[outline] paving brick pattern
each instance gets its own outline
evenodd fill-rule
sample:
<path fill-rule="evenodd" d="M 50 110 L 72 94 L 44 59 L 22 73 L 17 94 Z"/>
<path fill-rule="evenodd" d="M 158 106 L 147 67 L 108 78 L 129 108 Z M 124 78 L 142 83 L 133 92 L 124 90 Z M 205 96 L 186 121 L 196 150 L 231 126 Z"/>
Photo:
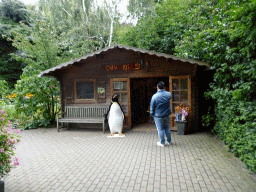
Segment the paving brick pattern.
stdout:
<path fill-rule="evenodd" d="M 256 192 L 256 183 L 251 177 L 241 162 L 226 150 L 221 141 L 206 133 L 200 133 L 182 136 L 176 134 L 176 132 L 172 132 L 172 145 L 163 147 L 157 146 L 158 137 L 156 131 L 151 129 L 134 129 L 125 133 L 126 138 L 107 138 L 108 133 L 103 134 L 101 131 L 85 129 L 81 130 L 63 130 L 59 132 L 52 128 L 48 129 L 42 129 L 28 130 L 21 132 L 21 141 L 17 147 L 16 154 L 20 161 L 20 165 L 12 169 L 11 173 L 5 178 L 5 188 L 6 192 L 61 191 L 136 191 L 147 192 L 152 191 L 156 192 L 173 191 L 177 192 L 182 191 L 223 191 Z"/>

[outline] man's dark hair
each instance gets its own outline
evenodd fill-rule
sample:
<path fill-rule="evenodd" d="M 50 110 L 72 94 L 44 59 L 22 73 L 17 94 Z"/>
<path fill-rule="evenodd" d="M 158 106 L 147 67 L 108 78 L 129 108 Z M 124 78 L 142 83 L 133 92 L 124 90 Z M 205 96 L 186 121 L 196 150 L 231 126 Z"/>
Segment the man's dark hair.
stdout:
<path fill-rule="evenodd" d="M 157 87 L 160 89 L 164 89 L 165 85 L 163 81 L 159 81 L 161 82 L 158 82 Z"/>
<path fill-rule="evenodd" d="M 114 102 L 118 102 L 118 95 L 116 94 L 115 93 L 112 97 L 112 101 Z"/>

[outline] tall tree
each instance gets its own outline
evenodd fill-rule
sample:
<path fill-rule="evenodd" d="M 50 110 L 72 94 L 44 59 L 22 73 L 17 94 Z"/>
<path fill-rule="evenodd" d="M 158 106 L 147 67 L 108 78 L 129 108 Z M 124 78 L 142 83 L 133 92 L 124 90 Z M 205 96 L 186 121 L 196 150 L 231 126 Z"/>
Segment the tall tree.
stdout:
<path fill-rule="evenodd" d="M 151 16 L 154 14 L 155 14 L 155 4 L 162 1 L 152 0 L 129 0 L 127 8 L 129 13 L 129 17 L 133 20 L 137 21 L 141 19 L 146 17 Z"/>
<path fill-rule="evenodd" d="M 114 30 L 114 26 L 115 18 L 118 18 L 118 12 L 117 7 L 119 3 L 120 5 L 121 1 L 122 0 L 111 0 L 108 4 L 106 0 L 104 0 L 104 4 L 103 9 L 104 7 L 110 20 L 110 27 L 109 34 L 108 45 L 109 47 L 112 43 L 112 40 L 114 31 L 112 30 Z"/>
<path fill-rule="evenodd" d="M 154 8 L 155 12 L 154 13 L 140 19 L 136 26 L 127 26 L 123 28 L 123 30 L 118 32 L 119 37 L 119 41 L 132 46 L 139 47 L 169 54 L 174 54 L 176 44 L 181 40 L 182 36 L 189 27 L 186 23 L 187 18 L 182 16 L 187 14 L 188 10 L 189 11 L 192 0 L 171 0 L 169 1 L 164 1 L 161 3 L 156 3 Z"/>
<path fill-rule="evenodd" d="M 25 115 L 29 121 L 24 124 L 25 128 L 35 128 L 41 125 L 47 126 L 50 123 L 54 122 L 56 114 L 59 110 L 58 103 L 59 105 L 59 86 L 56 79 L 48 78 L 39 78 L 38 75 L 41 71 L 48 69 L 57 65 L 70 59 L 62 55 L 63 51 L 61 49 L 56 31 L 49 23 L 49 21 L 38 20 L 34 22 L 32 27 L 23 24 L 23 34 L 16 30 L 17 31 L 12 31 L 12 35 L 9 39 L 17 49 L 21 50 L 25 54 L 21 55 L 13 54 L 13 56 L 16 60 L 20 60 L 27 64 L 23 71 L 21 78 L 16 85 L 15 91 L 16 95 L 15 104 L 16 109 Z M 24 34 L 30 34 L 28 36 Z"/>
<path fill-rule="evenodd" d="M 4 18 L 9 19 L 17 23 L 21 21 L 26 21 L 28 18 L 28 16 L 25 4 L 23 3 L 19 0 L 1 0 L 0 3 L 0 16 Z"/>
<path fill-rule="evenodd" d="M 72 53 L 74 57 L 77 57 L 104 47 L 109 45 L 110 36 L 111 26 L 112 21 L 106 6 L 98 6 L 93 0 L 71 1 L 64 1 L 58 0 L 54 1 L 50 0 L 39 0 L 39 11 L 44 15 L 50 18 L 51 22 L 56 29 L 62 39 L 61 43 L 64 50 L 68 50 Z"/>
<path fill-rule="evenodd" d="M 0 80 L 2 79 L 8 82 L 9 86 L 14 89 L 14 85 L 18 79 L 19 79 L 22 72 L 22 68 L 24 68 L 25 64 L 21 62 L 19 62 L 13 59 L 10 55 L 10 53 L 12 53 L 16 52 L 17 54 L 21 52 L 11 45 L 11 42 L 8 42 L 6 38 L 10 35 L 10 31 L 11 29 L 19 27 L 19 22 L 22 21 L 26 23 L 28 23 L 29 17 L 29 15 L 25 6 L 21 1 L 17 0 L 4 0 L 0 1 L 0 45 L 1 43 L 0 52 Z"/>

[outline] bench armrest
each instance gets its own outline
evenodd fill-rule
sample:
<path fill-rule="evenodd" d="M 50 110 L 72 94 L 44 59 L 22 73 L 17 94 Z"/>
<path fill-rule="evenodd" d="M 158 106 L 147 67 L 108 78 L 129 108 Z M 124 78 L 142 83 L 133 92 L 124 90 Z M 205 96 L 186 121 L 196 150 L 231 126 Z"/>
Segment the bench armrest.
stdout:
<path fill-rule="evenodd" d="M 66 114 L 66 112 L 58 112 L 60 113 L 56 113 L 56 117 L 58 118 L 59 116 L 60 114 L 62 118 L 62 115 Z"/>

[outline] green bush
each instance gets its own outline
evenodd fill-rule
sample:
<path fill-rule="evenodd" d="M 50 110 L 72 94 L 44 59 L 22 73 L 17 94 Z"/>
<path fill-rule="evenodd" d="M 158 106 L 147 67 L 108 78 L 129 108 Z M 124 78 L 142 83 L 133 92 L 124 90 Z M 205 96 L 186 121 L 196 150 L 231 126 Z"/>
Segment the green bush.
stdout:
<path fill-rule="evenodd" d="M 256 2 L 252 0 L 240 0 L 234 1 L 230 0 L 222 1 L 218 0 L 214 1 L 199 1 L 195 0 L 188 11 L 187 22 L 184 18 L 184 24 L 189 26 L 182 38 L 176 46 L 175 50 L 180 57 L 187 57 L 206 62 L 211 64 L 211 68 L 216 71 L 210 89 L 206 94 L 209 99 L 213 99 L 215 103 L 214 109 L 211 109 L 203 118 L 203 125 L 213 127 L 213 132 L 219 136 L 225 143 L 230 150 L 246 164 L 249 169 L 256 173 L 256 115 L 255 111 L 256 105 L 256 44 Z"/>
<path fill-rule="evenodd" d="M 217 122 L 215 126 L 213 131 L 223 140 L 233 154 L 241 159 L 247 166 L 251 170 L 256 173 L 256 123 L 255 118 L 256 120 L 256 114 L 255 110 L 256 106 L 256 101 L 252 102 L 245 102 L 239 101 L 241 102 L 234 102 L 230 106 L 231 102 L 228 102 L 229 105 L 224 106 L 218 105 L 216 106 Z"/>

